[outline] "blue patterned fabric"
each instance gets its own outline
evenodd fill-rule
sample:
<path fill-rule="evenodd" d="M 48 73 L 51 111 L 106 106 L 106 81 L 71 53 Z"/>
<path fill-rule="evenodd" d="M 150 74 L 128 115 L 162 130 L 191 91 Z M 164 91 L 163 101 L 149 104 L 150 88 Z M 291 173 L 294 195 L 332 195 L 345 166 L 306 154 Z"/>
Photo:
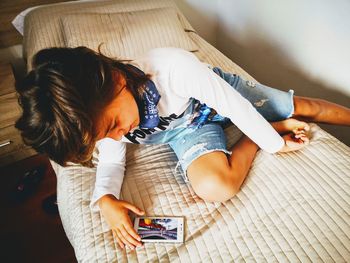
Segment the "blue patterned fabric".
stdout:
<path fill-rule="evenodd" d="M 157 127 L 160 121 L 158 112 L 157 105 L 161 97 L 153 81 L 149 80 L 145 83 L 145 87 L 141 100 L 137 100 L 138 104 L 140 119 L 139 127 L 142 128 L 147 128 L 149 129 Z M 146 74 L 141 70 L 134 66 L 130 64 L 128 64 L 137 70 L 144 75 Z"/>
<path fill-rule="evenodd" d="M 139 105 L 140 121 L 139 127 L 142 128 L 156 128 L 160 121 L 157 106 L 161 96 L 159 94 L 153 81 L 149 80 L 146 84 L 145 90 L 142 96 L 142 100 Z"/>
<path fill-rule="evenodd" d="M 204 103 L 202 104 L 198 101 L 197 100 L 198 106 L 198 107 L 196 111 L 196 117 L 194 117 L 189 127 L 196 129 L 200 128 L 205 124 L 209 122 L 220 122 L 228 120 L 228 118 L 222 116 L 218 114 L 217 114 L 215 110 L 209 107 Z"/>

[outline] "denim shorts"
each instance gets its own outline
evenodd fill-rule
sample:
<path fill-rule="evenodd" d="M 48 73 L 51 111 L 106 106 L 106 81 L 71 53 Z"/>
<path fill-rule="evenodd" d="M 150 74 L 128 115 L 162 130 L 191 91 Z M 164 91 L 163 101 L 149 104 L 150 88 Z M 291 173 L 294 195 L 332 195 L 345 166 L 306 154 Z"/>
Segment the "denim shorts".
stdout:
<path fill-rule="evenodd" d="M 287 92 L 279 90 L 254 82 L 245 80 L 234 74 L 224 72 L 219 68 L 216 67 L 212 70 L 228 83 L 254 106 L 259 113 L 268 121 L 278 121 L 286 119 L 292 116 L 294 109 L 293 97 L 294 91 L 290 90 Z M 217 122 L 208 122 L 201 127 L 190 132 L 184 129 L 183 136 L 178 136 L 176 140 L 171 140 L 169 144 L 176 154 L 179 160 L 179 161 L 175 169 L 180 165 L 184 173 L 184 180 L 188 183 L 187 168 L 192 162 L 201 156 L 208 153 L 216 151 L 221 151 L 230 156 L 231 152 L 226 149 L 226 137 L 223 130 L 223 123 Z"/>

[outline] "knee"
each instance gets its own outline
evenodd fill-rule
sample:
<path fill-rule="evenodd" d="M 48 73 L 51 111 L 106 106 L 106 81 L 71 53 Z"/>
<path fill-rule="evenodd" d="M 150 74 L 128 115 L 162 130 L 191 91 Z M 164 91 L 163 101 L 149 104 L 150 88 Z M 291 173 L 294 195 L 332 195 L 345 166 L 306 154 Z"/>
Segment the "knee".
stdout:
<path fill-rule="evenodd" d="M 239 188 L 236 184 L 232 178 L 233 176 L 229 176 L 223 172 L 211 172 L 213 173 L 202 174 L 202 180 L 197 185 L 193 186 L 194 190 L 199 197 L 206 201 L 215 202 L 224 202 L 232 198 L 238 192 Z"/>

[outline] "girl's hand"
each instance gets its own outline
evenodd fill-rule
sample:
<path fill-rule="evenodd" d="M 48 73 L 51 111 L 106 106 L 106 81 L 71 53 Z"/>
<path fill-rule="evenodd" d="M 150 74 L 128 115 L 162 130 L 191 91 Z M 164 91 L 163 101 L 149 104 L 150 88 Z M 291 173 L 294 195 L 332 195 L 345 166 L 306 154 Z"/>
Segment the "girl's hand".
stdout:
<path fill-rule="evenodd" d="M 309 139 L 305 133 L 303 132 L 298 132 L 295 134 L 296 133 L 291 133 L 287 134 L 282 137 L 284 139 L 285 143 L 284 147 L 278 152 L 289 152 L 298 150 L 309 144 Z"/>
<path fill-rule="evenodd" d="M 123 249 L 126 244 L 130 249 L 134 249 L 137 246 L 142 246 L 141 239 L 135 230 L 128 214 L 129 210 L 133 212 L 138 215 L 143 215 L 144 211 L 129 203 L 125 201 L 119 200 L 112 195 L 104 195 L 99 201 L 99 205 L 102 213 L 105 219 L 111 228 L 116 239 L 120 247 Z"/>

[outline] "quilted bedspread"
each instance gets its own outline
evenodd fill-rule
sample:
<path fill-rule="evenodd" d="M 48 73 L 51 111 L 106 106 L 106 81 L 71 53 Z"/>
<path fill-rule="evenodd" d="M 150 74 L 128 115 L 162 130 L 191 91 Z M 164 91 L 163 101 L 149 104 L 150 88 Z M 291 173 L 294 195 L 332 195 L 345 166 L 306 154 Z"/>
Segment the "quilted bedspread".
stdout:
<path fill-rule="evenodd" d="M 291 261 L 316 262 L 345 262 L 350 260 L 350 149 L 345 145 L 321 129 L 316 125 L 312 125 L 312 139 L 310 145 L 298 152 L 272 155 L 262 151 L 258 152 L 249 174 L 237 195 L 226 203 L 215 203 L 205 202 L 197 197 L 190 185 L 185 183 L 180 173 L 174 169 L 178 158 L 167 145 L 157 146 L 146 146 L 130 145 L 127 154 L 127 168 L 122 190 L 122 198 L 145 210 L 147 215 L 185 216 L 185 242 L 181 244 L 162 244 L 146 243 L 143 248 L 133 250 L 121 250 L 113 239 L 112 234 L 100 213 L 92 213 L 89 208 L 89 204 L 95 182 L 95 169 L 88 169 L 77 166 L 63 168 L 55 165 L 58 181 L 58 201 L 60 213 L 66 233 L 74 248 L 78 261 L 85 262 L 208 262 L 256 261 L 263 262 Z M 232 125 L 225 130 L 228 140 L 228 146 L 232 146 L 242 133 Z"/>
<path fill-rule="evenodd" d="M 143 248 L 133 250 L 123 250 L 118 247 L 107 224 L 99 212 L 93 213 L 89 207 L 95 180 L 95 168 L 85 168 L 78 165 L 62 167 L 52 162 L 58 181 L 57 188 L 59 211 L 66 234 L 74 249 L 78 262 L 233 262 L 257 261 L 259 262 L 296 261 L 309 262 L 345 262 L 350 260 L 350 148 L 345 145 L 316 125 L 312 124 L 310 145 L 297 152 L 272 155 L 259 150 L 250 171 L 239 192 L 235 197 L 224 203 L 205 202 L 196 195 L 190 185 L 185 183 L 180 170 L 175 170 L 177 158 L 168 145 L 128 145 L 127 154 L 127 167 L 122 189 L 122 198 L 145 210 L 147 215 L 172 216 L 185 216 L 185 241 L 181 244 L 164 244 L 146 243 Z M 253 79 L 248 74 L 194 32 L 187 33 L 199 47 L 199 51 L 195 53 L 202 61 L 241 75 L 248 79 Z M 229 148 L 241 137 L 240 131 L 233 125 L 225 129 Z M 146 1 L 149 8 L 158 6 L 173 5 L 170 1 Z M 105 11 L 102 1 L 99 7 L 102 12 L 114 12 L 109 3 Z M 187 29 L 192 29 L 185 18 L 178 12 Z M 56 36 L 54 45 L 62 45 Z M 32 49 L 28 48 L 26 52 L 30 58 Z M 31 40 L 25 36 L 28 46 Z M 45 43 L 50 43 L 50 39 L 45 39 Z M 31 16 L 32 21 L 40 23 Z M 35 32 L 33 28 L 26 32 Z M 129 1 L 116 1 L 125 3 Z"/>

